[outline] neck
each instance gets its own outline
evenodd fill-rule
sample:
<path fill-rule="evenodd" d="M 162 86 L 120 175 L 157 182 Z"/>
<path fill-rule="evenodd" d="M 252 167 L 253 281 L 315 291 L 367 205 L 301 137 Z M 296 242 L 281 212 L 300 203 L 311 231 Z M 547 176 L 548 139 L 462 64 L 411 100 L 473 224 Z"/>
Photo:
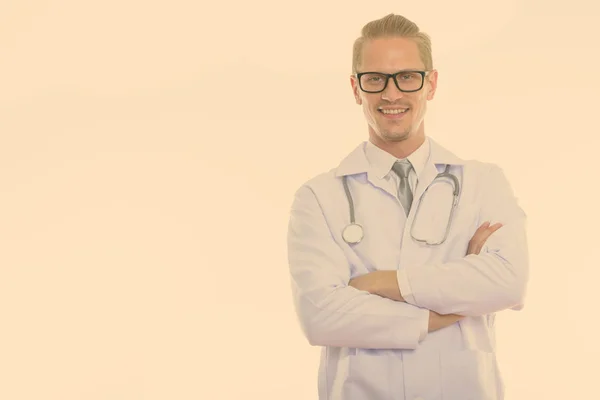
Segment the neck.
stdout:
<path fill-rule="evenodd" d="M 424 133 L 412 134 L 406 139 L 397 141 L 391 140 L 386 140 L 371 132 L 370 137 L 371 143 L 397 158 L 402 159 L 407 157 L 418 149 L 424 142 L 426 138 Z"/>

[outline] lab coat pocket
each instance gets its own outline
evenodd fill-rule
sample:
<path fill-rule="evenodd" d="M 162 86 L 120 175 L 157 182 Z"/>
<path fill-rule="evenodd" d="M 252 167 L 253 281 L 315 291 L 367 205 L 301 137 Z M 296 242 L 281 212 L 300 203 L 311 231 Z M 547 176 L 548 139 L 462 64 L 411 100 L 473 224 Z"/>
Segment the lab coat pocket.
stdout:
<path fill-rule="evenodd" d="M 456 350 L 454 351 L 444 351 L 440 354 L 441 382 L 443 397 L 444 400 L 453 400 L 457 399 L 466 400 L 497 400 L 496 394 L 495 377 L 495 354 L 479 350 Z"/>
<path fill-rule="evenodd" d="M 356 400 L 391 399 L 392 397 L 390 375 L 390 361 L 391 353 L 385 350 L 355 349 L 349 354 L 349 374 L 343 399 Z"/>

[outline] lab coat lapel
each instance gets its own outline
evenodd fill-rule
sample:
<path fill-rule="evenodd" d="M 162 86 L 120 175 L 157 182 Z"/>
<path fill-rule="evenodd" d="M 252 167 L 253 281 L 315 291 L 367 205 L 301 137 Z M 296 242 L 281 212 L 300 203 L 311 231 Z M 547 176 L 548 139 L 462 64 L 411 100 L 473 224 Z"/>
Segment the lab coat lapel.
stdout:
<path fill-rule="evenodd" d="M 392 186 L 390 186 L 389 182 L 379 177 L 374 171 L 370 170 L 367 173 L 367 178 L 370 183 L 374 186 L 384 191 L 394 198 L 396 198 L 396 194 L 392 191 Z"/>
<path fill-rule="evenodd" d="M 430 142 L 430 155 L 424 169 L 418 178 L 418 182 L 417 187 L 413 196 L 414 201 L 413 205 L 417 203 L 427 188 L 432 184 L 438 173 L 442 172 L 446 164 L 447 165 L 463 165 L 464 161 L 443 147 L 432 139 L 428 138 Z"/>
<path fill-rule="evenodd" d="M 362 176 L 357 176 L 356 179 L 364 181 L 366 179 L 372 185 L 384 191 L 394 198 L 395 194 L 391 190 L 389 184 L 383 179 L 379 177 L 371 167 L 366 157 L 365 150 L 366 142 L 363 142 L 350 153 L 347 157 L 343 159 L 336 170 L 336 176 L 341 177 L 347 175 L 358 175 L 362 174 Z"/>

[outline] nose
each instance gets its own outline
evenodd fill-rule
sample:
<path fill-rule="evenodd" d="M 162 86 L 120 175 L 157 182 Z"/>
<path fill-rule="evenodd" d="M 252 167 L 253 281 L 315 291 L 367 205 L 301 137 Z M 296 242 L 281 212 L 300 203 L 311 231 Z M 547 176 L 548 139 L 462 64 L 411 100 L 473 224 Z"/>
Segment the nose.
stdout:
<path fill-rule="evenodd" d="M 385 90 L 382 93 L 382 99 L 387 100 L 392 102 L 403 97 L 404 93 L 399 90 L 393 77 L 389 77 L 388 80 Z"/>

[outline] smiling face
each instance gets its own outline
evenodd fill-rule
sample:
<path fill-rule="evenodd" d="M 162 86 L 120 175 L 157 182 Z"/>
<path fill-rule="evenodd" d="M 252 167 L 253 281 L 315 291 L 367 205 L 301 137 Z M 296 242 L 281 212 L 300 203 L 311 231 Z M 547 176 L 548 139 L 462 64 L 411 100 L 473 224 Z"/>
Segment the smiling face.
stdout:
<path fill-rule="evenodd" d="M 378 93 L 367 93 L 361 90 L 356 76 L 351 76 L 351 83 L 357 104 L 361 105 L 368 124 L 369 136 L 373 143 L 383 148 L 400 148 L 409 153 L 418 148 L 425 138 L 423 123 L 426 111 L 427 102 L 433 99 L 437 85 L 437 71 L 433 70 L 425 75 L 423 86 L 419 91 L 407 93 L 399 90 L 393 79 L 389 79 L 385 91 Z M 421 59 L 417 43 L 411 39 L 399 37 L 373 39 L 366 41 L 362 50 L 362 58 L 357 72 L 376 72 L 392 74 L 402 71 L 425 71 L 426 67 Z M 399 74 L 398 79 L 400 86 L 404 88 L 403 80 L 414 79 L 415 74 Z"/>

